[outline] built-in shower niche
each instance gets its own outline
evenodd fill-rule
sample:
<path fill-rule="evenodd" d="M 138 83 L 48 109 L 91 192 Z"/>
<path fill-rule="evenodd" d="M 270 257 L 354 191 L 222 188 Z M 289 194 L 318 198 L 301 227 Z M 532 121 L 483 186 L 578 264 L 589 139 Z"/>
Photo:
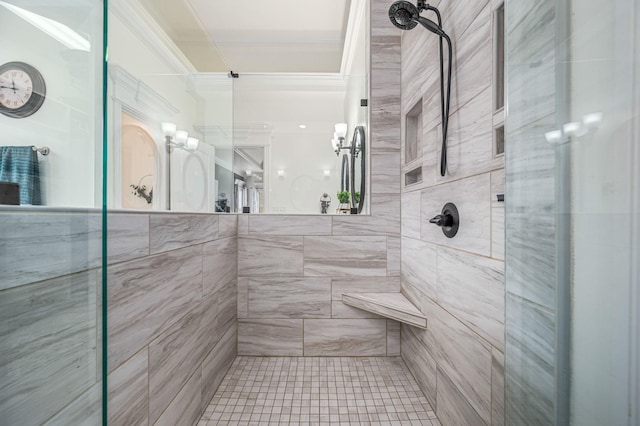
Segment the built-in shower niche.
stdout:
<path fill-rule="evenodd" d="M 421 153 L 422 146 L 423 128 L 422 103 L 422 98 L 420 98 L 407 114 L 405 122 L 405 164 L 408 164 L 419 158 L 419 153 Z"/>

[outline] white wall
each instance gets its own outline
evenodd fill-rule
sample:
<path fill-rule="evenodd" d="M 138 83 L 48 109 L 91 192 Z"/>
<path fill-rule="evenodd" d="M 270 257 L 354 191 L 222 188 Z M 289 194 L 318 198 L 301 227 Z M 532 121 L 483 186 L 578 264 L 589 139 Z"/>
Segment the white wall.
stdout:
<path fill-rule="evenodd" d="M 67 6 L 63 8 L 31 6 L 21 2 L 8 1 L 14 4 L 45 17 L 57 20 L 87 38 L 91 43 L 91 52 L 73 51 L 3 7 L 0 7 L 0 39 L 2 43 L 0 50 L 0 62 L 21 61 L 36 67 L 44 77 L 47 89 L 46 99 L 40 110 L 30 117 L 17 119 L 0 115 L 0 145 L 24 145 L 47 146 L 52 150 L 48 157 L 41 157 L 43 204 L 51 206 L 78 207 L 93 207 L 99 205 L 102 179 L 100 165 L 101 161 L 102 131 L 100 119 L 102 82 L 101 62 L 102 54 L 102 2 L 82 2 L 81 6 Z"/>

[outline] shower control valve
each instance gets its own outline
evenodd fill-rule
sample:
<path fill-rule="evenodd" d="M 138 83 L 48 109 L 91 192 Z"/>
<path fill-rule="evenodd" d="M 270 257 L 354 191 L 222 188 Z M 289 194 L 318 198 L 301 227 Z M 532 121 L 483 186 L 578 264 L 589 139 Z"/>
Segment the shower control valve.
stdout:
<path fill-rule="evenodd" d="M 458 211 L 456 207 L 453 203 L 447 203 L 443 208 L 441 214 L 435 216 L 428 221 L 440 227 L 445 235 L 449 238 L 453 238 L 457 234 L 459 226 L 459 216 Z"/>

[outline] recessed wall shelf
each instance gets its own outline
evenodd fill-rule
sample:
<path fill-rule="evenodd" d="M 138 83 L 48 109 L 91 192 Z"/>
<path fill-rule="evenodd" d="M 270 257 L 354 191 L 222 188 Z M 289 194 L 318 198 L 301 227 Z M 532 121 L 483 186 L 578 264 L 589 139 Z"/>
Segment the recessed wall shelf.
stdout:
<path fill-rule="evenodd" d="M 419 167 L 406 173 L 405 174 L 405 186 L 407 186 L 422 182 L 422 167 Z"/>
<path fill-rule="evenodd" d="M 419 309 L 400 292 L 393 293 L 348 293 L 342 295 L 342 300 L 345 304 L 370 312 L 392 319 L 402 322 L 409 325 L 425 329 L 427 328 L 427 319 Z"/>
<path fill-rule="evenodd" d="M 422 97 L 406 115 L 405 140 L 405 164 L 408 164 L 418 158 L 420 153 L 421 156 L 423 127 L 422 108 Z"/>

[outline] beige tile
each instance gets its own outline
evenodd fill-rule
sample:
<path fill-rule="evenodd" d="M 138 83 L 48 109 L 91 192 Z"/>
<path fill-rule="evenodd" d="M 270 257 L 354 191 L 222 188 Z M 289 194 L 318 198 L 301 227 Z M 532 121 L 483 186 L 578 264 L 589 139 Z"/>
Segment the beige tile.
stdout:
<path fill-rule="evenodd" d="M 303 356 L 303 319 L 268 319 L 264 320 L 238 320 L 238 355 L 263 356 L 273 355 L 292 356 Z"/>
<path fill-rule="evenodd" d="M 202 364 L 202 397 L 203 411 L 215 393 L 223 379 L 230 365 L 236 357 L 237 328 L 235 325 L 229 328 L 214 348 L 205 358 Z"/>
<path fill-rule="evenodd" d="M 495 426 L 501 426 L 505 425 L 505 394 L 504 377 L 505 373 L 504 364 L 504 354 L 493 347 L 492 352 L 492 413 L 491 424 Z"/>
<path fill-rule="evenodd" d="M 237 314 L 239 319 L 248 318 L 248 307 L 249 297 L 248 293 L 249 277 L 239 277 L 237 283 Z"/>
<path fill-rule="evenodd" d="M 193 373 L 198 370 L 204 356 L 203 350 L 205 345 L 200 345 L 199 332 L 201 328 L 202 310 L 197 304 L 195 307 L 149 345 L 149 419 L 152 424 L 158 419 Z"/>
<path fill-rule="evenodd" d="M 89 271 L 25 286 L 0 291 L 0 371 L 1 381 L 0 404 L 1 422 L 8 425 L 19 424 L 40 424 L 92 387 L 100 378 L 100 372 L 97 367 L 98 350 L 97 346 L 97 296 L 99 277 L 98 271 Z"/>
<path fill-rule="evenodd" d="M 249 218 L 249 234 L 282 235 L 296 235 L 300 236 L 307 235 L 331 235 L 331 217 L 327 216 L 282 216 L 260 215 L 251 215 Z"/>
<path fill-rule="evenodd" d="M 401 352 L 401 340 L 400 342 L 401 327 L 399 322 L 392 320 L 387 320 L 387 356 L 399 356 Z"/>
<path fill-rule="evenodd" d="M 452 248 L 456 248 L 486 256 L 490 255 L 491 245 L 490 173 L 484 174 L 435 186 L 422 191 L 422 240 Z M 457 234 L 452 238 L 447 238 L 439 227 L 428 222 L 431 218 L 441 213 L 443 206 L 447 203 L 455 203 L 460 216 L 460 226 Z"/>
<path fill-rule="evenodd" d="M 321 319 L 319 320 L 304 320 L 304 356 L 386 356 L 386 319 Z"/>
<path fill-rule="evenodd" d="M 109 367 L 110 371 L 150 342 L 173 324 L 202 299 L 202 246 L 195 246 L 112 266 L 108 268 L 109 296 Z"/>
<path fill-rule="evenodd" d="M 436 405 L 437 385 L 436 371 L 437 365 L 430 349 L 424 346 L 423 340 L 419 336 L 425 331 L 403 324 L 401 332 L 401 355 L 403 359 L 430 403 L 434 406 Z"/>
<path fill-rule="evenodd" d="M 491 215 L 492 219 L 491 246 L 491 256 L 497 259 L 504 260 L 505 242 L 505 201 L 501 202 L 497 201 L 497 194 L 505 194 L 505 173 L 503 169 L 491 173 Z"/>
<path fill-rule="evenodd" d="M 40 213 L 23 211 L 14 213 L 4 212 L 0 226 L 0 290 L 53 278 L 100 267 L 102 256 L 102 245 L 101 216 L 97 213 Z"/>
<path fill-rule="evenodd" d="M 148 351 L 146 347 L 129 359 L 119 367 L 110 373 L 108 377 L 108 386 L 109 390 L 108 403 L 108 418 L 109 424 L 120 425 L 139 425 L 148 423 L 149 398 L 148 375 Z"/>
<path fill-rule="evenodd" d="M 218 214 L 219 230 L 218 238 L 225 238 L 235 236 L 237 236 L 238 232 L 238 215 L 232 214 Z"/>
<path fill-rule="evenodd" d="M 420 192 L 411 192 L 402 194 L 401 219 L 402 217 L 402 236 L 409 237 L 415 239 L 420 239 L 421 235 L 421 196 Z"/>
<path fill-rule="evenodd" d="M 155 424 L 157 426 L 194 425 L 200 417 L 202 403 L 201 398 L 201 369 L 198 368 L 160 417 Z"/>
<path fill-rule="evenodd" d="M 304 237 L 304 268 L 305 276 L 386 276 L 387 250 L 385 237 L 364 236 L 356 239 L 349 237 Z"/>
<path fill-rule="evenodd" d="M 291 236 L 240 236 L 238 240 L 238 276 L 303 276 L 303 237 Z"/>
<path fill-rule="evenodd" d="M 209 242 L 205 244 L 203 250 L 203 291 L 204 295 L 208 295 L 216 293 L 224 285 L 236 279 L 237 275 L 237 241 L 236 237 L 229 237 Z"/>
<path fill-rule="evenodd" d="M 343 293 L 357 293 L 380 292 L 395 292 L 400 291 L 400 280 L 396 277 L 350 277 L 346 278 L 332 278 L 332 299 L 334 300 L 341 301 Z"/>
<path fill-rule="evenodd" d="M 387 236 L 387 276 L 392 277 L 400 277 L 401 273 L 401 241 L 400 237 L 393 237 Z"/>
<path fill-rule="evenodd" d="M 153 254 L 197 244 L 213 240 L 218 238 L 218 215 L 188 214 L 152 214 L 150 217 L 150 251 Z"/>
<path fill-rule="evenodd" d="M 432 295 L 434 298 L 437 294 L 437 248 L 432 244 L 410 238 L 402 237 L 402 269 L 401 275 L 403 292 L 406 292 L 410 299 L 415 303 L 417 299 L 411 297 L 412 293 L 410 287 L 417 289 L 422 293 Z"/>
<path fill-rule="evenodd" d="M 428 329 L 422 334 L 424 344 L 432 353 L 440 370 L 442 370 L 464 398 L 484 422 L 490 423 L 491 387 L 491 346 L 478 336 L 474 332 L 443 309 L 431 301 L 428 297 L 424 297 L 422 309 L 429 321 Z M 438 379 L 438 411 L 440 408 L 440 373 Z"/>
<path fill-rule="evenodd" d="M 456 317 L 498 349 L 504 350 L 504 300 L 505 296 L 504 273 L 504 262 L 449 249 L 439 248 L 437 263 L 438 276 L 437 299 L 441 306 Z"/>
<path fill-rule="evenodd" d="M 331 278 L 249 278 L 248 287 L 248 318 L 331 318 Z"/>
<path fill-rule="evenodd" d="M 478 414 L 452 382 L 444 371 L 439 368 L 437 377 L 438 387 L 436 410 L 438 417 L 444 424 L 461 425 L 483 425 L 488 424 L 486 420 Z"/>
<path fill-rule="evenodd" d="M 110 213 L 108 216 L 107 228 L 109 264 L 131 260 L 149 255 L 149 214 L 136 214 Z"/>

